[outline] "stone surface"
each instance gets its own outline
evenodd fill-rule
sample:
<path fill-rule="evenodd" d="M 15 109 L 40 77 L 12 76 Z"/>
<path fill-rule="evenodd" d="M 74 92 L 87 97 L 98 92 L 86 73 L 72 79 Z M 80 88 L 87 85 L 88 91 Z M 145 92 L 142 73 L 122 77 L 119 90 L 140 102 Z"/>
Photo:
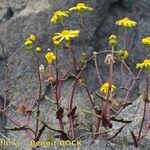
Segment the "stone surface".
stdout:
<path fill-rule="evenodd" d="M 0 138 L 6 138 L 4 137 L 8 134 L 7 133 L 4 127 L 6 125 L 7 121 L 6 117 L 1 113 L 0 114 Z M 0 94 L 0 107 L 4 106 L 3 105 L 4 100 L 2 96 Z"/>
<path fill-rule="evenodd" d="M 77 40 L 72 41 L 76 50 L 76 56 L 78 57 L 85 50 L 89 55 L 94 51 L 98 51 L 109 48 L 107 40 L 110 34 L 117 33 L 120 40 L 119 42 L 118 49 L 121 49 L 123 45 L 123 29 L 119 28 L 114 25 L 115 21 L 125 16 L 129 16 L 130 17 L 138 22 L 138 26 L 133 29 L 129 29 L 127 37 L 128 43 L 127 48 L 130 54 L 130 57 L 126 63 L 134 70 L 134 74 L 136 74 L 135 65 L 138 62 L 146 55 L 145 47 L 141 43 L 142 38 L 150 34 L 150 21 L 149 17 L 150 11 L 150 1 L 148 0 L 95 0 L 85 0 L 85 2 L 94 8 L 94 13 L 85 13 L 85 15 L 82 19 L 83 23 L 83 29 L 81 37 Z M 51 37 L 55 32 L 61 31 L 62 26 L 59 23 L 58 26 L 50 24 L 50 18 L 52 15 L 54 10 L 61 9 L 67 9 L 80 1 L 76 0 L 29 0 L 31 1 L 23 0 L 9 0 L 8 4 L 6 0 L 0 0 L 0 40 L 1 40 L 7 55 L 9 57 L 20 47 L 27 36 L 31 33 L 35 33 L 39 38 L 39 43 L 36 43 L 37 46 L 40 45 L 44 51 L 42 55 L 43 57 L 45 51 L 49 48 L 54 49 Z M 10 109 L 11 114 L 18 119 L 23 122 L 23 116 L 16 116 L 16 106 L 24 99 L 31 103 L 35 96 L 38 88 L 36 84 L 37 78 L 35 69 L 29 52 L 24 49 L 15 57 L 15 59 L 11 64 L 9 69 L 10 89 L 11 87 L 9 99 L 12 105 Z M 129 133 L 125 134 L 126 129 L 130 128 L 135 128 L 140 122 L 139 118 L 141 118 L 142 112 L 141 104 L 137 98 L 139 95 L 139 88 L 137 85 L 133 92 L 132 101 L 135 101 L 131 107 L 127 108 L 122 114 L 126 118 L 134 119 L 131 125 L 128 126 L 119 137 L 121 137 L 120 143 L 117 145 L 101 140 L 92 145 L 90 145 L 92 139 L 86 140 L 88 142 L 83 146 L 85 150 L 91 147 L 91 149 L 100 149 L 98 147 L 109 150 L 114 149 L 118 150 L 123 149 L 135 149 L 129 146 L 122 148 L 119 144 L 124 140 L 124 136 L 130 137 Z M 84 108 L 89 110 L 90 106 L 89 101 L 87 103 L 87 96 L 84 92 L 84 88 L 78 87 L 75 97 L 75 104 L 79 105 L 78 110 L 81 120 L 86 118 L 82 112 Z M 87 76 L 86 76 L 91 93 L 99 88 L 99 85 L 95 74 L 95 70 L 93 62 L 90 62 L 86 72 Z M 54 110 L 49 112 L 49 108 L 54 108 L 49 101 L 45 100 L 41 106 L 41 117 L 45 116 L 46 112 L 48 114 L 44 119 L 51 122 L 53 124 L 57 124 L 57 120 L 54 120 L 54 115 L 52 117 L 53 119 L 49 118 L 50 114 L 54 114 Z M 77 29 L 81 28 L 80 23 L 79 16 L 71 14 L 70 18 L 65 20 L 65 25 L 70 29 Z M 105 54 L 98 57 L 99 66 L 103 81 L 108 81 L 108 65 L 101 65 L 105 58 Z M 0 93 L 2 92 L 4 79 L 4 62 L 2 58 L 1 60 L 2 54 L 0 50 L 0 71 Z M 115 69 L 116 73 L 114 81 L 116 85 L 120 86 L 121 77 L 120 74 L 120 65 L 116 65 Z M 68 89 L 70 85 L 70 81 L 65 84 L 63 90 L 63 106 L 66 102 Z M 65 48 L 61 47 L 59 58 L 62 63 L 66 60 L 67 53 Z M 149 143 L 149 138 L 146 138 L 139 149 L 144 150 L 148 150 L 149 148 L 147 143 Z M 24 134 L 21 138 L 18 133 L 10 132 L 9 134 L 10 138 L 23 140 Z M 14 14 L 8 20 L 4 16 L 8 15 L 8 7 L 10 7 Z M 117 130 L 122 124 L 114 124 L 114 129 Z M 119 93 L 118 97 L 122 97 L 124 93 L 118 88 Z M 126 78 L 130 84 L 130 76 L 126 73 Z M 43 84 L 43 94 L 47 85 Z M 8 120 L 7 126 L 12 125 Z M 2 121 L 3 125 L 7 122 Z M 83 47 L 82 43 L 86 43 Z M 46 95 L 50 97 L 50 94 Z"/>
<path fill-rule="evenodd" d="M 125 127 L 119 135 L 119 136 L 114 138 L 113 140 L 117 141 L 117 143 L 121 143 L 121 141 L 126 141 L 124 143 L 126 146 L 131 144 L 132 143 L 133 145 L 133 139 L 131 135 L 130 131 L 133 131 L 135 135 L 138 135 L 142 120 L 143 116 L 144 108 L 144 103 L 140 96 L 137 100 L 132 103 L 133 104 L 129 106 L 124 109 L 116 118 L 119 119 L 123 119 L 127 121 L 132 121 L 132 122 L 127 124 L 123 123 L 113 122 L 113 127 L 114 131 L 112 132 L 110 132 L 110 136 L 114 135 L 121 127 L 125 126 Z M 146 132 L 147 127 L 149 126 L 148 121 L 149 123 L 149 105 L 148 103 L 146 108 L 147 110 L 147 116 L 146 114 L 145 119 L 142 131 L 144 132 L 142 133 Z M 149 133 L 142 139 L 140 149 L 141 147 L 141 150 L 144 145 L 145 141 L 149 141 L 150 135 L 149 137 Z"/>

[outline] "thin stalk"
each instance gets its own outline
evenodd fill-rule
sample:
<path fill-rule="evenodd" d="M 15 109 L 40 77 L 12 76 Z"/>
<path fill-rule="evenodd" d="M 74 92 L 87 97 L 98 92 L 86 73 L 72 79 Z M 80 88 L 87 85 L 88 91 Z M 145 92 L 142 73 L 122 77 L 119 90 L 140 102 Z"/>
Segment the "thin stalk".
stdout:
<path fill-rule="evenodd" d="M 127 44 L 127 28 L 125 28 L 124 33 L 124 44 L 123 47 L 125 51 L 127 47 L 126 42 Z"/>
<path fill-rule="evenodd" d="M 125 97 L 123 101 L 123 104 L 126 104 L 128 101 L 129 96 L 136 83 L 136 82 L 139 78 L 141 74 L 142 70 L 141 68 L 137 75 L 133 81 L 131 85 L 126 92 Z M 118 110 L 117 114 L 114 115 L 113 117 L 114 117 L 118 116 L 123 109 L 124 109 L 124 105 Z"/>
<path fill-rule="evenodd" d="M 72 83 L 70 87 L 68 99 L 68 113 L 69 115 L 72 110 L 73 100 L 73 99 L 76 86 L 76 84 L 78 81 L 78 79 L 82 73 L 82 72 L 85 68 L 87 66 L 83 66 L 79 73 L 78 74 L 76 78 Z M 70 114 L 69 119 L 71 130 L 72 139 L 75 139 L 75 135 L 74 124 L 73 116 L 71 115 Z"/>
<path fill-rule="evenodd" d="M 64 71 L 62 79 L 64 79 L 68 73 L 70 69 L 71 59 L 71 51 L 69 50 L 68 62 L 66 70 Z"/>
<path fill-rule="evenodd" d="M 106 101 L 103 106 L 102 108 L 102 112 L 101 116 L 105 116 L 105 117 L 109 118 L 110 113 L 110 109 L 111 103 L 109 99 L 110 99 L 111 95 L 111 90 L 113 79 L 113 61 L 114 60 L 112 60 L 110 64 L 109 75 L 109 87 L 108 92 L 106 96 Z M 98 118 L 96 129 L 95 133 L 99 132 L 99 130 L 101 123 L 102 120 Z M 112 46 L 112 52 L 111 50 L 112 54 L 112 59 L 115 59 L 114 58 L 114 46 Z M 95 139 L 97 139 L 99 135 L 100 134 L 96 134 Z"/>
<path fill-rule="evenodd" d="M 126 89 L 126 82 L 124 70 L 123 63 L 121 61 L 121 73 L 123 81 L 123 84 Z"/>
<path fill-rule="evenodd" d="M 99 135 L 100 134 L 98 134 L 101 123 L 102 119 L 100 118 L 98 118 L 97 121 L 95 133 L 96 133 L 94 137 L 94 139 L 97 139 Z"/>
<path fill-rule="evenodd" d="M 37 55 L 37 60 L 36 61 L 37 65 L 36 63 L 37 68 L 37 72 L 38 82 L 38 95 L 37 108 L 37 113 L 36 118 L 37 116 L 36 123 L 36 127 L 35 131 L 36 135 L 37 136 L 39 128 L 39 122 L 40 110 L 39 110 L 41 98 L 42 90 L 41 80 L 40 76 L 39 67 L 39 59 Z"/>
<path fill-rule="evenodd" d="M 144 101 L 144 109 L 141 123 L 138 135 L 137 140 L 137 142 L 139 142 L 141 135 L 144 123 L 145 119 L 146 112 L 147 102 L 148 101 Z"/>
<path fill-rule="evenodd" d="M 59 102 L 60 103 L 59 101 L 61 96 L 61 91 L 62 87 L 61 89 L 62 85 L 62 82 L 59 78 L 58 62 L 58 57 L 57 52 L 56 50 L 56 57 L 57 55 L 56 60 L 56 98 L 57 112 L 59 110 L 60 106 Z M 59 124 L 62 131 L 64 131 L 64 126 L 62 118 L 57 119 L 59 120 Z"/>
<path fill-rule="evenodd" d="M 84 36 L 83 27 L 82 16 L 84 15 L 80 14 L 80 29 L 82 33 L 81 35 L 83 36 L 82 38 L 81 36 L 81 41 L 83 49 L 83 52 L 86 52 L 85 43 L 83 40 L 84 38 L 83 39 Z"/>
<path fill-rule="evenodd" d="M 5 68 L 5 72 L 4 85 L 4 102 L 3 109 L 6 110 L 7 105 L 8 91 L 8 71 L 9 69 L 7 64 Z"/>
<path fill-rule="evenodd" d="M 25 45 L 22 46 L 14 53 L 13 54 L 10 58 L 7 63 L 7 65 L 9 65 L 17 54 L 21 51 L 24 46 Z"/>
<path fill-rule="evenodd" d="M 135 78 L 131 70 L 128 66 L 124 60 L 122 60 L 123 65 L 126 67 L 130 74 L 133 80 Z"/>
<path fill-rule="evenodd" d="M 148 74 L 146 74 L 146 93 L 145 93 L 143 101 L 144 101 L 144 109 L 142 118 L 141 125 L 139 131 L 139 132 L 137 139 L 138 143 L 139 142 L 141 135 L 144 123 L 147 110 L 146 111 L 148 99 L 148 93 L 149 85 L 148 80 L 149 82 Z"/>
<path fill-rule="evenodd" d="M 111 98 L 111 91 L 113 79 L 113 62 L 112 60 L 110 64 L 109 75 L 109 81 L 108 79 L 109 83 L 109 87 L 108 92 L 106 96 L 106 102 L 104 106 L 102 111 L 102 115 L 106 115 L 106 113 L 108 118 L 110 110 L 110 105 L 111 103 L 109 99 Z M 114 46 L 112 46 L 112 59 L 114 59 Z"/>
<path fill-rule="evenodd" d="M 102 80 L 100 76 L 100 73 L 98 67 L 97 58 L 96 60 L 97 56 L 97 53 L 94 58 L 94 60 L 96 71 L 97 76 L 99 84 L 102 86 Z"/>

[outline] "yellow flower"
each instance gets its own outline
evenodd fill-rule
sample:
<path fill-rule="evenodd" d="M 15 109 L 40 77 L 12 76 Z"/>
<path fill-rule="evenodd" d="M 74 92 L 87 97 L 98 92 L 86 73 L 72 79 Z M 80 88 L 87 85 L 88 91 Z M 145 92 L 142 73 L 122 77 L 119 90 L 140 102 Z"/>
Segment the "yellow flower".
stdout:
<path fill-rule="evenodd" d="M 56 60 L 56 56 L 54 52 L 47 52 L 47 55 L 46 53 L 45 57 L 49 64 L 50 63 L 51 63 Z"/>
<path fill-rule="evenodd" d="M 43 50 L 39 47 L 38 46 L 35 50 L 37 51 L 35 52 L 41 52 Z"/>
<path fill-rule="evenodd" d="M 58 10 L 57 10 L 52 17 L 50 21 L 52 22 L 50 23 L 55 23 L 59 20 L 63 20 L 63 17 L 68 17 L 69 16 L 69 12 L 68 11 Z"/>
<path fill-rule="evenodd" d="M 122 58 L 125 59 L 129 56 L 129 55 L 128 51 L 123 51 L 123 55 Z"/>
<path fill-rule="evenodd" d="M 34 42 L 29 39 L 27 39 L 24 44 L 26 45 L 24 46 L 29 46 L 33 44 L 33 43 Z"/>
<path fill-rule="evenodd" d="M 118 50 L 120 51 L 116 51 L 117 58 L 118 57 L 124 59 L 126 59 L 129 55 L 129 54 L 127 50 Z"/>
<path fill-rule="evenodd" d="M 142 69 L 142 68 L 146 69 L 150 69 L 150 59 L 146 59 L 141 63 L 137 63 L 136 66 L 137 70 L 138 68 Z"/>
<path fill-rule="evenodd" d="M 100 87 L 100 91 L 106 94 L 107 94 L 109 90 L 109 88 L 112 93 L 113 92 L 115 91 L 116 87 L 113 85 L 111 85 L 111 89 L 110 88 L 110 85 L 107 81 L 106 83 L 105 83 Z"/>
<path fill-rule="evenodd" d="M 109 40 L 109 45 L 111 46 L 115 46 L 117 43 L 117 36 L 115 35 L 110 35 Z"/>
<path fill-rule="evenodd" d="M 56 44 L 59 45 L 63 40 L 70 41 L 72 38 L 77 37 L 78 37 L 80 32 L 79 30 L 65 30 L 60 33 L 55 33 L 55 36 L 53 37 L 53 41 L 56 46 Z"/>
<path fill-rule="evenodd" d="M 150 47 L 150 36 L 148 37 L 146 37 L 142 39 L 142 43 L 146 46 Z"/>
<path fill-rule="evenodd" d="M 93 9 L 93 8 L 86 6 L 85 3 L 79 3 L 74 7 L 70 8 L 69 11 L 92 11 Z"/>
<path fill-rule="evenodd" d="M 30 35 L 26 40 L 24 44 L 26 44 L 24 45 L 29 47 L 32 46 L 33 42 L 36 41 L 36 36 L 34 34 L 30 34 Z"/>
<path fill-rule="evenodd" d="M 129 28 L 135 27 L 137 24 L 137 22 L 130 20 L 130 19 L 126 17 L 124 18 L 119 20 L 115 22 L 116 25 L 124 27 Z"/>
<path fill-rule="evenodd" d="M 34 40 L 35 42 L 37 38 L 36 37 L 34 34 L 31 34 L 29 37 L 30 40 L 34 42 Z"/>

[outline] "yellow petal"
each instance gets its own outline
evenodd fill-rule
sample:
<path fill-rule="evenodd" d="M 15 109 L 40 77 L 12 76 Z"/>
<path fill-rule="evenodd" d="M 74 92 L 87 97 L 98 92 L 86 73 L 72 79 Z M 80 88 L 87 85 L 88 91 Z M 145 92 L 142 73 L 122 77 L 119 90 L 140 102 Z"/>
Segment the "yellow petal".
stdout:
<path fill-rule="evenodd" d="M 30 40 L 34 42 L 36 40 L 36 36 L 33 34 L 31 34 L 29 38 Z"/>

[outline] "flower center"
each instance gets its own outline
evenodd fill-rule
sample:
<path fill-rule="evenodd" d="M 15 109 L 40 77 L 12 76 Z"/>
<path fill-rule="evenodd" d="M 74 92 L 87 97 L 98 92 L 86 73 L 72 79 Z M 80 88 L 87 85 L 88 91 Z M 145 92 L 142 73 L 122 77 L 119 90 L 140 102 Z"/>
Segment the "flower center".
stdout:
<path fill-rule="evenodd" d="M 62 15 L 62 11 L 59 10 L 54 13 L 57 17 L 57 15 Z"/>
<path fill-rule="evenodd" d="M 130 18 L 126 17 L 125 16 L 124 21 L 129 21 L 129 19 Z"/>
<path fill-rule="evenodd" d="M 69 31 L 68 30 L 64 30 L 62 33 L 63 36 L 65 36 L 69 34 Z"/>
<path fill-rule="evenodd" d="M 85 4 L 84 3 L 81 3 L 77 4 L 77 7 L 85 7 Z"/>

